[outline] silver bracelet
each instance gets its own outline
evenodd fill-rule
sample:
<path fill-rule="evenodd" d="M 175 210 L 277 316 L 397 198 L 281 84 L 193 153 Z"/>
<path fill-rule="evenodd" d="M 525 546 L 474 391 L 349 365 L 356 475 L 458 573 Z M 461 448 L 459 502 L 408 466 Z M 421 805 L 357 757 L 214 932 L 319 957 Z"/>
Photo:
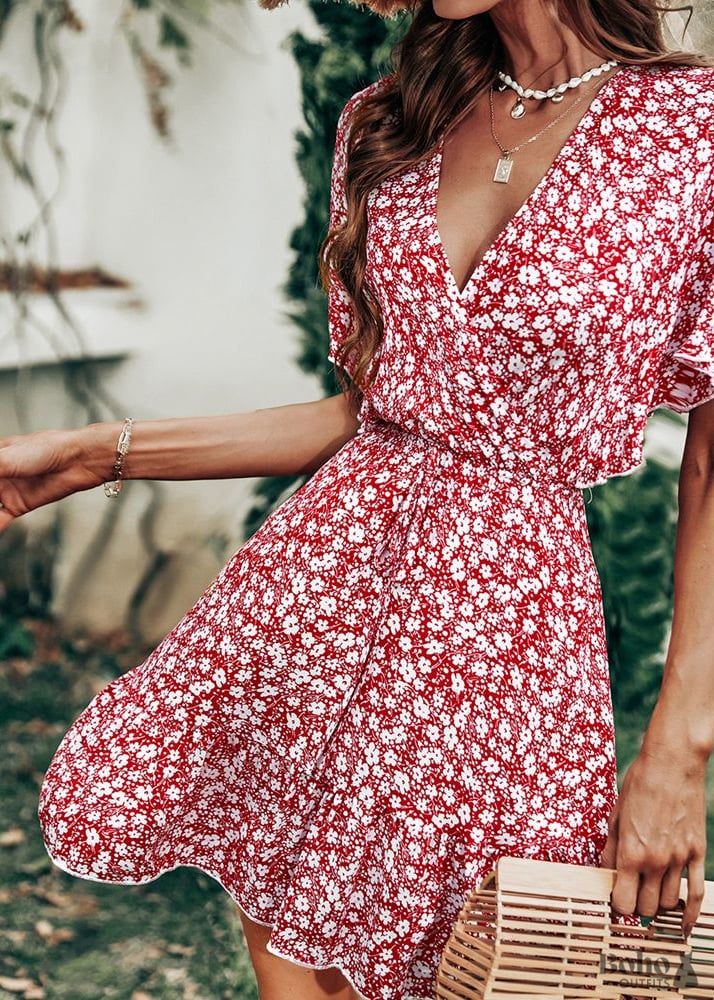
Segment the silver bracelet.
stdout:
<path fill-rule="evenodd" d="M 114 482 L 107 482 L 103 483 L 105 496 L 109 498 L 118 496 L 122 488 L 123 466 L 123 459 L 129 449 L 133 422 L 132 418 L 128 417 L 124 419 L 124 424 L 118 439 L 116 453 L 116 458 L 112 468 L 115 478 Z"/>

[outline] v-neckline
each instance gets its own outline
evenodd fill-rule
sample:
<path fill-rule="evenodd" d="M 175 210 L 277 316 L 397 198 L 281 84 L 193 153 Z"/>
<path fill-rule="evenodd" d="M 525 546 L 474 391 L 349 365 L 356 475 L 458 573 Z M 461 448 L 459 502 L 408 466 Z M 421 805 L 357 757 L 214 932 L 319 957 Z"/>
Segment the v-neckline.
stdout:
<path fill-rule="evenodd" d="M 487 267 L 496 256 L 506 239 L 528 213 L 534 209 L 542 193 L 557 179 L 583 135 L 587 133 L 599 115 L 608 105 L 614 94 L 616 81 L 636 64 L 623 64 L 619 70 L 613 74 L 599 87 L 584 113 L 576 123 L 544 174 L 487 247 L 464 284 L 463 288 L 459 289 L 439 230 L 437 212 L 443 151 L 447 129 L 443 131 L 431 156 L 427 162 L 430 168 L 430 187 L 429 208 L 433 240 L 438 250 L 448 286 L 459 305 L 465 303 Z"/>

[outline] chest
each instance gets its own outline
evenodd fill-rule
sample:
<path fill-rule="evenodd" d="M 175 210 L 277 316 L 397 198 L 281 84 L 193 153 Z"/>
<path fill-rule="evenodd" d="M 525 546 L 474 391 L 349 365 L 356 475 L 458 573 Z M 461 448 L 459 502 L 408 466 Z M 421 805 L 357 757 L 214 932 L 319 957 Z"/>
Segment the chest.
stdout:
<path fill-rule="evenodd" d="M 588 110 L 587 100 L 592 99 L 591 82 L 575 95 L 569 95 L 564 109 L 551 102 L 543 102 L 516 121 L 508 114 L 513 102 L 512 91 L 489 89 L 472 110 L 438 145 L 433 163 L 436 191 L 434 206 L 435 222 L 444 254 L 459 295 L 464 293 L 472 273 L 502 230 L 507 230 L 510 222 L 543 180 L 543 187 L 550 183 L 551 169 L 567 146 L 572 132 L 577 136 L 578 121 Z"/>
<path fill-rule="evenodd" d="M 525 408 L 544 400 L 550 405 L 576 395 L 576 386 L 629 386 L 634 394 L 644 371 L 644 362 L 665 336 L 682 280 L 681 262 L 691 250 L 707 175 L 693 162 L 680 131 L 636 105 L 623 115 L 619 104 L 594 104 L 530 193 L 491 240 L 462 289 L 451 270 L 437 222 L 440 149 L 381 183 L 368 195 L 367 276 L 384 316 L 382 382 L 407 364 L 431 386 L 465 373 L 479 385 Z"/>
<path fill-rule="evenodd" d="M 443 141 L 425 159 L 380 183 L 368 196 L 367 276 L 386 315 L 396 318 L 417 310 L 422 320 L 444 316 L 476 327 L 499 321 L 504 308 L 530 318 L 562 305 L 588 310 L 597 315 L 649 304 L 653 287 L 661 287 L 688 249 L 703 177 L 684 149 L 680 135 L 666 136 L 660 127 L 654 134 L 636 114 L 618 117 L 592 108 L 533 186 L 533 173 L 524 170 L 518 186 L 498 205 L 483 194 L 492 183 L 491 165 L 484 163 L 467 185 L 458 182 L 463 165 L 452 159 L 451 185 L 444 177 Z M 441 236 L 451 233 L 449 252 Z"/>

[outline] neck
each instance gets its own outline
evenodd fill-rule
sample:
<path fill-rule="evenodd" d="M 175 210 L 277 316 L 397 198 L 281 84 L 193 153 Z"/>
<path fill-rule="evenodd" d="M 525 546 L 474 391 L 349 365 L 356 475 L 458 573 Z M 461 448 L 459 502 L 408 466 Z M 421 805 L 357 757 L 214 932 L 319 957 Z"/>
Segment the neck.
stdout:
<path fill-rule="evenodd" d="M 586 47 L 566 24 L 558 18 L 551 5 L 540 0 L 502 0 L 490 9 L 489 15 L 507 53 L 505 65 L 500 68 L 523 86 L 544 90 L 582 74 L 587 70 L 606 61 L 607 56 Z"/>

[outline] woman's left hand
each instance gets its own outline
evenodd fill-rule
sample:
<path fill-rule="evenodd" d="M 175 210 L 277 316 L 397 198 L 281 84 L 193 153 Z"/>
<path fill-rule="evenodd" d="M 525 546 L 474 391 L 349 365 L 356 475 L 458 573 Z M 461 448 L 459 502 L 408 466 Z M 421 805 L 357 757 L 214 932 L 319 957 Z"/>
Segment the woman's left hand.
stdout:
<path fill-rule="evenodd" d="M 601 856 L 601 866 L 617 870 L 611 900 L 613 909 L 623 914 L 656 915 L 659 909 L 675 909 L 680 897 L 680 880 L 687 865 L 688 890 L 682 925 L 686 937 L 699 915 L 704 893 L 706 842 L 706 762 L 696 755 L 674 750 L 670 745 L 650 746 L 641 750 L 626 773 L 620 793 L 609 819 L 609 834 Z"/>

